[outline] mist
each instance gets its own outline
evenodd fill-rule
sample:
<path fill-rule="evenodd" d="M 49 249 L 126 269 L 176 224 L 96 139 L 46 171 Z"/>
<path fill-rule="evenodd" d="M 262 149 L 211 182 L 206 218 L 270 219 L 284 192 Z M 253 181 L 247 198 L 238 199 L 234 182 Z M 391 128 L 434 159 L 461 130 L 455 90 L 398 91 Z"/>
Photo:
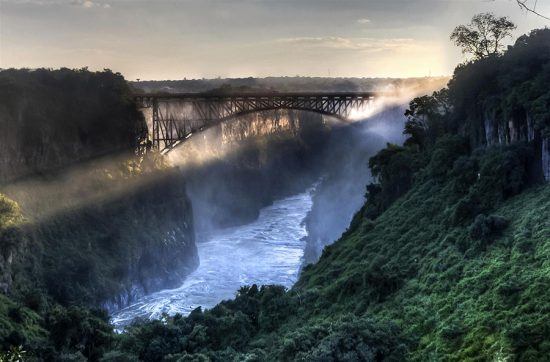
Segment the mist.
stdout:
<path fill-rule="evenodd" d="M 253 114 L 237 118 L 193 136 L 168 154 L 171 164 L 177 166 L 184 175 L 189 196 L 192 201 L 196 226 L 198 232 L 238 225 L 255 220 L 262 208 L 283 197 L 301 192 L 310 186 L 320 175 L 320 151 L 328 139 L 330 128 L 320 115 L 304 112 L 279 110 Z"/>
<path fill-rule="evenodd" d="M 103 305 L 113 313 L 123 307 L 121 320 L 130 320 L 146 309 L 154 315 L 179 305 L 177 312 L 188 312 L 192 304 L 207 298 L 208 306 L 232 295 L 239 285 L 254 283 L 266 284 L 277 282 L 289 288 L 297 280 L 301 266 L 316 261 L 325 247 L 339 238 L 364 202 L 365 186 L 372 180 L 367 161 L 388 143 L 402 144 L 403 139 L 404 110 L 413 96 L 434 91 L 441 82 L 420 82 L 401 87 L 389 86 L 382 88 L 389 96 L 377 98 L 364 109 L 355 110 L 349 122 L 310 112 L 290 110 L 275 110 L 241 116 L 195 134 L 164 155 L 150 153 L 144 157 L 123 153 L 94 158 L 63 169 L 19 179 L 3 185 L 1 191 L 19 203 L 28 222 L 45 234 L 61 221 L 71 225 L 85 225 L 107 221 L 109 212 L 128 206 L 128 216 L 137 213 L 148 225 L 127 224 L 126 239 L 145 234 L 140 240 L 147 247 L 138 264 L 129 271 L 128 290 Z M 184 228 L 178 231 L 178 240 L 186 240 L 179 261 L 170 259 L 168 249 L 156 252 L 149 241 L 159 239 L 161 243 L 171 239 L 179 217 Z M 152 210 L 143 211 L 139 199 L 164 209 L 169 203 L 174 211 L 167 224 L 153 216 Z M 95 237 L 100 243 L 109 226 L 107 222 Z M 225 288 L 212 289 L 212 285 L 219 285 L 230 276 Z M 174 291 L 166 290 L 160 295 L 151 292 L 181 286 Z M 43 236 L 54 244 L 57 236 Z M 175 262 L 174 269 L 159 267 Z M 177 304 L 173 303 L 174 294 L 182 298 Z M 140 283 L 142 273 L 147 273 L 146 282 Z M 168 173 L 172 181 L 166 183 L 162 181 Z M 154 303 L 141 308 L 138 303 Z M 145 120 L 150 122 L 147 112 Z"/>
<path fill-rule="evenodd" d="M 328 143 L 323 152 L 322 178 L 316 188 L 313 198 L 313 205 L 305 221 L 308 236 L 304 257 L 304 264 L 316 262 L 320 256 L 324 247 L 336 241 L 348 227 L 354 214 L 361 208 L 365 201 L 366 186 L 374 181 L 368 166 L 368 160 L 389 143 L 402 145 L 406 138 L 403 132 L 406 119 L 404 115 L 409 103 L 414 97 L 425 94 L 429 94 L 442 86 L 442 82 L 417 82 L 404 87 L 387 86 L 381 89 L 392 95 L 375 99 L 368 109 L 352 114 L 353 123 L 346 125 L 339 124 L 333 129 Z"/>
<path fill-rule="evenodd" d="M 333 130 L 329 143 L 324 151 L 323 172 L 321 182 L 317 185 L 313 199 L 313 206 L 306 219 L 306 225 L 308 233 L 304 260 L 306 264 L 317 261 L 324 247 L 337 240 L 348 227 L 353 216 L 365 202 L 366 185 L 373 181 L 368 165 L 369 158 L 373 156 L 388 143 L 400 144 L 404 141 L 403 128 L 405 119 L 403 115 L 406 105 L 389 103 L 386 108 L 382 107 L 376 114 L 347 126 L 338 127 Z"/>
<path fill-rule="evenodd" d="M 261 209 L 284 197 L 302 192 L 314 185 L 312 208 L 304 221 L 308 236 L 303 259 L 305 263 L 315 262 L 325 246 L 335 241 L 347 228 L 353 216 L 365 202 L 366 185 L 373 181 L 368 166 L 368 160 L 388 143 L 401 144 L 406 140 L 403 133 L 405 118 L 404 113 L 410 101 L 416 96 L 433 92 L 444 84 L 445 79 L 422 79 L 402 83 L 390 82 L 380 86 L 378 90 L 388 95 L 377 98 L 366 107 L 352 112 L 349 124 L 330 117 L 306 112 L 283 110 L 255 113 L 239 117 L 194 135 L 166 155 L 170 164 L 178 167 L 184 176 L 189 197 L 192 202 L 196 229 L 198 234 L 249 223 L 258 218 Z"/>

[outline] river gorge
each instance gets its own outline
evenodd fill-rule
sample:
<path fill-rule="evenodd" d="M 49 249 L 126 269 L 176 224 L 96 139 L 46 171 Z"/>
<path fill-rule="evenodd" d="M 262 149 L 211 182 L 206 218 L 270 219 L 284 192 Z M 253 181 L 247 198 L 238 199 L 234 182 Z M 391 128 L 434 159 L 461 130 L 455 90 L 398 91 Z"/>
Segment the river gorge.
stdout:
<path fill-rule="evenodd" d="M 211 308 L 223 300 L 231 299 L 242 286 L 281 285 L 290 289 L 298 278 L 301 267 L 317 260 L 325 246 L 335 241 L 346 229 L 353 215 L 363 204 L 364 186 L 371 177 L 365 161 L 387 142 L 400 142 L 402 104 L 389 104 L 372 116 L 348 125 L 335 123 L 318 116 L 300 112 L 272 112 L 237 120 L 220 129 L 207 131 L 203 137 L 184 145 L 171 156 L 172 162 L 180 163 L 193 210 L 199 266 L 180 282 L 179 286 L 157 291 L 128 300 L 126 305 L 112 310 L 111 322 L 120 329 L 137 319 L 160 319 L 163 315 L 188 314 L 197 307 Z M 287 138 L 290 131 L 299 136 L 301 144 Z M 209 161 L 198 164 L 189 162 L 189 155 L 195 161 L 201 157 Z M 250 134 L 254 136 L 242 139 L 242 134 Z M 178 153 L 188 156 L 183 161 Z M 246 188 L 237 187 L 235 180 Z M 250 132 L 251 126 L 255 126 L 255 132 Z M 266 124 L 268 131 L 261 127 Z"/>
<path fill-rule="evenodd" d="M 304 252 L 306 231 L 303 221 L 312 205 L 311 190 L 276 201 L 272 205 L 262 209 L 257 220 L 247 224 L 219 230 L 199 236 L 197 244 L 200 261 L 200 266 L 188 276 L 179 288 L 160 291 L 144 297 L 133 304 L 113 314 L 112 321 L 116 327 L 121 327 L 138 317 L 159 318 L 165 313 L 172 315 L 176 313 L 186 315 L 197 307 L 210 308 L 225 299 L 232 298 L 241 286 L 256 284 L 260 285 L 277 284 L 290 288 L 297 279 Z"/>

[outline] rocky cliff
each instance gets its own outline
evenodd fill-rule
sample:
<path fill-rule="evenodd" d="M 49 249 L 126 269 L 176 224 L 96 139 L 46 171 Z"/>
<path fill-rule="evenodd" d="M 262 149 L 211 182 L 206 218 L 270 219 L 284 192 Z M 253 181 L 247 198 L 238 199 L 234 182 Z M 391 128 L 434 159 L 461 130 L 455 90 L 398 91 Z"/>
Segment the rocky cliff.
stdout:
<path fill-rule="evenodd" d="M 12 246 L 5 250 L 2 266 L 5 291 L 13 284 L 14 288 L 42 288 L 56 301 L 66 305 L 74 304 L 106 307 L 111 310 L 125 306 L 140 296 L 160 289 L 178 286 L 187 274 L 199 265 L 196 247 L 191 204 L 186 194 L 185 185 L 179 173 L 159 171 L 159 175 L 121 194 L 90 204 L 64 209 L 42 219 L 32 221 L 4 230 L 1 242 Z"/>
<path fill-rule="evenodd" d="M 191 204 L 187 196 L 183 176 L 176 171 L 170 171 L 151 156 L 144 159 L 136 157 L 133 152 L 143 136 L 144 119 L 132 100 L 130 88 L 121 75 L 107 70 L 102 72 L 63 69 L 11 70 L 0 71 L 0 130 L 0 191 L 16 202 L 6 199 L 1 202 L 0 214 L 8 221 L 0 225 L 1 232 L 0 285 L 2 290 L 12 294 L 41 293 L 56 302 L 66 305 L 106 306 L 112 309 L 126 304 L 139 295 L 163 288 L 177 286 L 198 264 Z"/>
<path fill-rule="evenodd" d="M 548 62 L 550 58 L 550 29 L 537 29 L 526 35 L 519 37 L 506 53 L 499 57 L 490 57 L 474 62 L 463 64 L 457 67 L 453 78 L 449 84 L 449 98 L 457 128 L 469 137 L 473 146 L 507 145 L 521 141 L 534 143 L 536 158 L 532 172 L 536 177 L 550 180 L 550 150 L 548 146 L 550 141 L 550 128 L 549 124 L 550 100 L 547 86 L 549 74 Z"/>

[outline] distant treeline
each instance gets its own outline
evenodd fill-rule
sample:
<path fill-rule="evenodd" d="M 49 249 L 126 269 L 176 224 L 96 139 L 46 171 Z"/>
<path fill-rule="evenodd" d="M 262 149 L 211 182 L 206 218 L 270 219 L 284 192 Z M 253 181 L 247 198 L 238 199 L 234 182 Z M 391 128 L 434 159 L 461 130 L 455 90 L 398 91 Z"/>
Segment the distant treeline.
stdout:
<path fill-rule="evenodd" d="M 129 87 L 122 75 L 107 70 L 100 72 L 91 72 L 85 69 L 77 70 L 64 69 L 54 70 L 43 69 L 29 70 L 8 69 L 0 71 L 0 174 L 0 183 L 32 173 L 55 169 L 83 160 L 114 152 L 133 150 L 139 140 L 139 135 L 135 131 L 143 128 L 143 118 L 134 105 Z"/>
<path fill-rule="evenodd" d="M 227 91 L 236 90 L 241 91 L 270 90 L 282 92 L 322 92 L 379 91 L 396 91 L 405 90 L 412 91 L 416 90 L 420 91 L 425 88 L 433 89 L 444 86 L 449 77 L 390 78 L 339 78 L 317 77 L 296 77 L 236 78 L 196 79 L 130 82 L 133 87 L 148 92 L 160 91 L 165 92 L 206 92 L 214 90 L 223 90 Z"/>

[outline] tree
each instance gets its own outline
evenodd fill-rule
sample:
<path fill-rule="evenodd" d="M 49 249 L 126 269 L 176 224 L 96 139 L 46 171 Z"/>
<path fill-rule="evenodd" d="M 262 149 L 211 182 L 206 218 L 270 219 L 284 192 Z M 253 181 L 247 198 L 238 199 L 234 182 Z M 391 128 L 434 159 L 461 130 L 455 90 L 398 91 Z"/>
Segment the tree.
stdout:
<path fill-rule="evenodd" d="M 430 96 L 426 95 L 415 98 L 409 103 L 409 108 L 404 112 L 407 119 L 403 133 L 409 135 L 409 137 L 404 144 L 410 146 L 417 145 L 422 149 L 433 142 L 444 132 L 445 118 L 449 113 L 451 109 L 450 103 L 448 97 L 448 89 L 443 89 Z"/>
<path fill-rule="evenodd" d="M 500 54 L 505 49 L 502 43 L 504 39 L 511 36 L 511 31 L 516 28 L 515 24 L 506 17 L 497 18 L 493 13 L 482 13 L 474 16 L 470 24 L 457 26 L 452 33 L 450 38 L 458 46 L 462 48 L 462 52 L 471 54 L 477 59 L 481 59 Z"/>

